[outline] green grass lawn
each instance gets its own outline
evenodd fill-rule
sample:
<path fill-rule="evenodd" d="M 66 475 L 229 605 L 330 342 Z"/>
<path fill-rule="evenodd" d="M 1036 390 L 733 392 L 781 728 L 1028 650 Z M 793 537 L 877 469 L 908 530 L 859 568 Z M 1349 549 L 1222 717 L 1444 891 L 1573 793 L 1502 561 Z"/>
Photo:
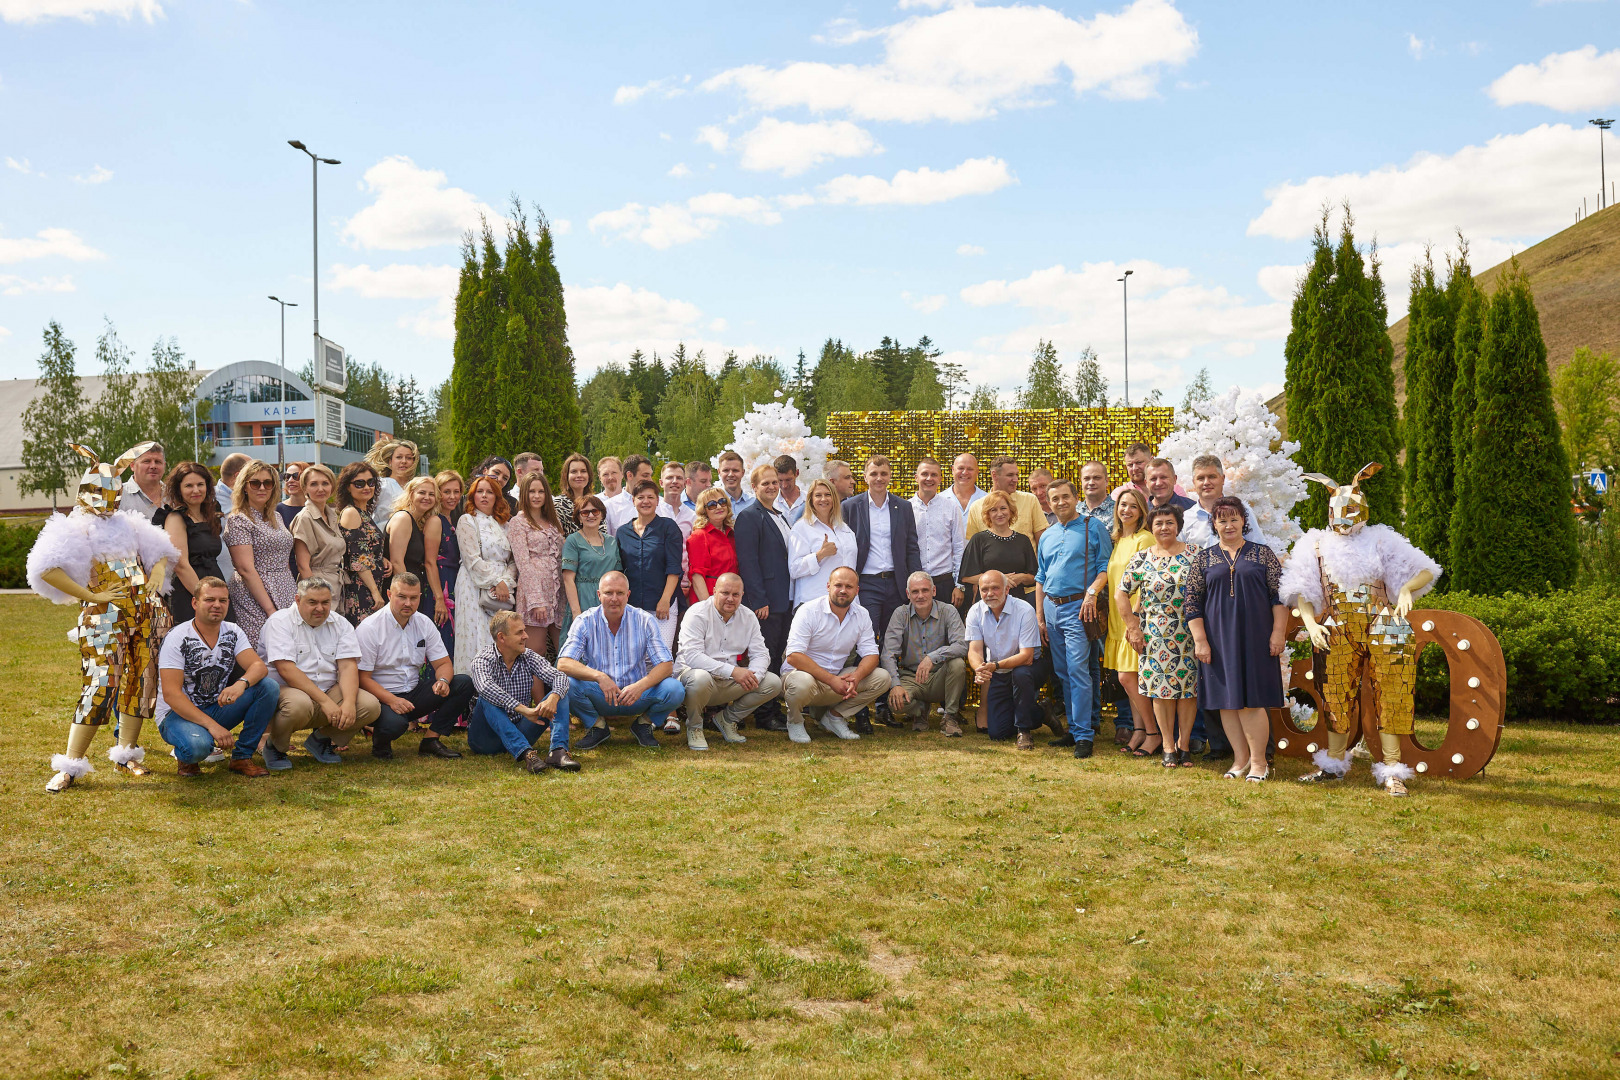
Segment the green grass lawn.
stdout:
<path fill-rule="evenodd" d="M 97 771 L 66 795 L 46 795 L 47 755 L 60 750 L 77 681 L 67 608 L 0 596 L 0 926 L 0 1076 L 121 1077 L 926 1077 L 1598 1077 L 1620 1072 L 1619 731 L 1545 724 L 1513 726 L 1485 775 L 1463 783 L 1417 779 L 1412 799 L 1394 800 L 1371 787 L 1362 761 L 1350 781 L 1323 790 L 1294 785 L 1295 761 L 1264 786 L 1222 781 L 1211 768 L 1171 771 L 1107 751 L 1082 764 L 1063 752 L 887 731 L 855 744 L 824 738 L 802 749 L 773 734 L 702 753 L 639 750 L 623 736 L 583 758 L 583 774 L 526 776 L 505 759 L 425 760 L 408 751 L 389 763 L 360 752 L 330 768 L 297 754 L 293 772 L 250 782 L 210 767 L 202 780 L 180 782 L 153 727 L 143 737 L 155 775 L 138 781 L 115 775 L 97 738 Z"/>

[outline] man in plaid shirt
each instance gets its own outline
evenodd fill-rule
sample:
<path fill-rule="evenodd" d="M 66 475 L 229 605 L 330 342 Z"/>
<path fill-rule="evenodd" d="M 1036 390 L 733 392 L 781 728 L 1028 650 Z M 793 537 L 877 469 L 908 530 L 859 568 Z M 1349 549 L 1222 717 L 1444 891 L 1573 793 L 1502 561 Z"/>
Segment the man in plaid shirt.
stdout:
<path fill-rule="evenodd" d="M 527 648 L 527 631 L 520 616 L 512 611 L 498 611 L 489 624 L 494 643 L 473 659 L 471 677 L 478 696 L 468 727 L 468 749 L 477 754 L 509 753 L 531 774 L 550 768 L 579 772 L 580 765 L 569 753 L 569 714 L 567 704 L 571 681 L 543 658 Z M 548 721 L 551 732 L 549 755 L 543 755 L 533 746 L 545 729 L 541 721 Z"/>

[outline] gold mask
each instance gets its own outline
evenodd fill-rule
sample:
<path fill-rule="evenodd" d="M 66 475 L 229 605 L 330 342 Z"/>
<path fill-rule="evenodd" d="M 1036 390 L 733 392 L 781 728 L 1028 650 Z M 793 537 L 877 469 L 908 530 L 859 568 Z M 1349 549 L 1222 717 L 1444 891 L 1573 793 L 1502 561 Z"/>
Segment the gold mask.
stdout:
<path fill-rule="evenodd" d="M 1321 473 L 1305 473 L 1303 479 L 1321 484 L 1329 491 L 1328 525 L 1332 530 L 1342 535 L 1351 535 L 1366 524 L 1370 517 L 1365 494 L 1359 490 L 1360 483 L 1383 469 L 1380 463 L 1372 462 L 1362 468 L 1349 485 L 1342 485 Z"/>
<path fill-rule="evenodd" d="M 95 453 L 87 447 L 69 442 L 71 448 L 90 463 L 80 480 L 76 500 L 80 507 L 91 514 L 106 517 L 117 512 L 122 488 L 122 475 L 135 461 L 158 444 L 148 441 L 127 450 L 113 463 L 101 462 Z"/>

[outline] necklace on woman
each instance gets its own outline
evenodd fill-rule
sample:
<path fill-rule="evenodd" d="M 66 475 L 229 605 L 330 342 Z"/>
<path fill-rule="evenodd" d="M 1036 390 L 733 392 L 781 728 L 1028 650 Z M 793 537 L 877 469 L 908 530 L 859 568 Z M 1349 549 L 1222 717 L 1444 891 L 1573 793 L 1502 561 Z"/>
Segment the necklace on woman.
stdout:
<path fill-rule="evenodd" d="M 1227 552 L 1224 547 L 1219 547 L 1222 554 L 1229 567 L 1229 597 L 1235 597 L 1235 583 L 1237 559 L 1235 554 Z"/>

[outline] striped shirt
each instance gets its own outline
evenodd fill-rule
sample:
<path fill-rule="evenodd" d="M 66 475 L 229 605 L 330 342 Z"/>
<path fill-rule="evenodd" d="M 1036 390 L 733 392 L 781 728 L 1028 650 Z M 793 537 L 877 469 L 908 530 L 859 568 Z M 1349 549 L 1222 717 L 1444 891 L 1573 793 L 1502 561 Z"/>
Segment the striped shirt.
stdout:
<path fill-rule="evenodd" d="M 593 607 L 574 620 L 559 657 L 574 660 L 606 674 L 621 688 L 629 686 L 645 677 L 650 669 L 660 664 L 673 662 L 672 654 L 665 643 L 659 623 L 650 612 L 627 604 L 616 634 L 611 629 L 602 606 Z"/>
<path fill-rule="evenodd" d="M 562 699 L 569 694 L 570 680 L 542 657 L 526 648 L 508 669 L 496 645 L 492 644 L 474 658 L 471 667 L 471 678 L 479 698 L 509 713 L 533 703 L 534 683 L 538 680 L 544 683 Z"/>

